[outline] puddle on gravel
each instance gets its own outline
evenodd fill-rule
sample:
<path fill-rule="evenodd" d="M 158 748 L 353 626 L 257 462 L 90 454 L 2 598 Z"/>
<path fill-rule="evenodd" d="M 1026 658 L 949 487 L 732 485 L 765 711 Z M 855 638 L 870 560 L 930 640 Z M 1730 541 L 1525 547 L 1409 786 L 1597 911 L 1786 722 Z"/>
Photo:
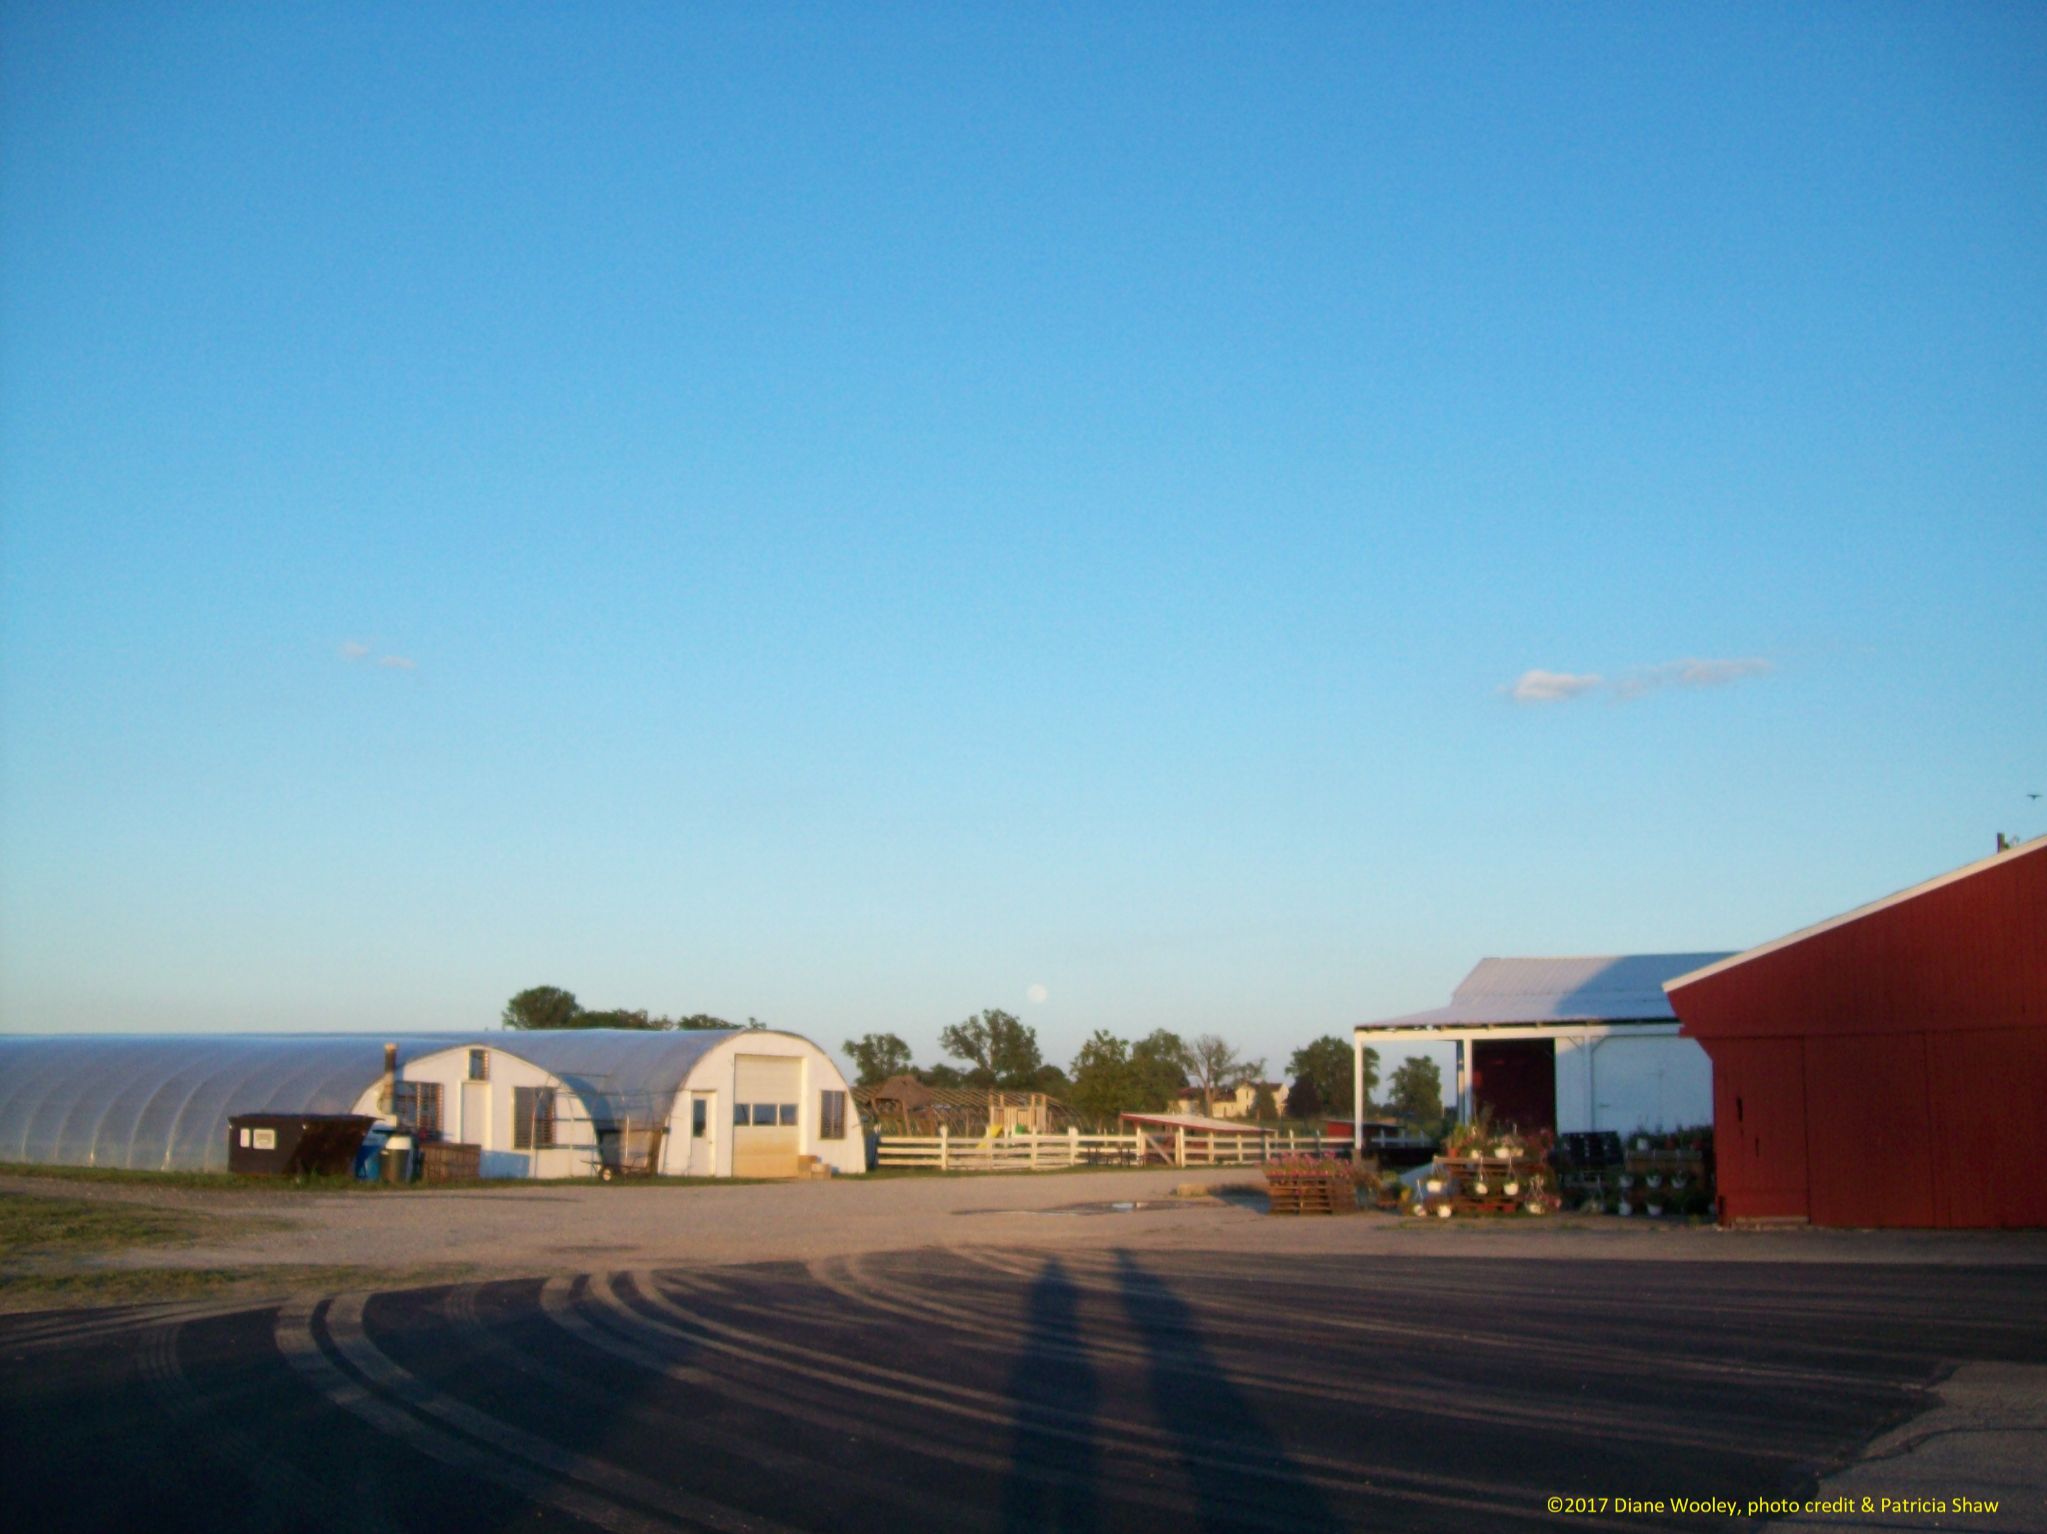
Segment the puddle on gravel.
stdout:
<path fill-rule="evenodd" d="M 1216 1207 L 1226 1201 L 1218 1199 L 1169 1199 L 1094 1202 L 1030 1209 L 1002 1208 L 971 1209 L 954 1211 L 956 1215 L 987 1215 L 1018 1214 L 1048 1216 L 1091 1216 L 1160 1211 L 1185 1211 Z"/>

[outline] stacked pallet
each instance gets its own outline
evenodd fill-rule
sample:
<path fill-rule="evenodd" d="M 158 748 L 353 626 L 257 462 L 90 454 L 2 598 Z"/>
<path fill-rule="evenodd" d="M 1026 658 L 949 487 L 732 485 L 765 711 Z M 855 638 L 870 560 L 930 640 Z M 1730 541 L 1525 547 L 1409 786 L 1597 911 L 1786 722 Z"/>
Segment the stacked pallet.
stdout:
<path fill-rule="evenodd" d="M 1272 1214 L 1303 1215 L 1313 1214 L 1334 1215 L 1354 1212 L 1357 1208 L 1356 1185 L 1349 1163 L 1329 1158 L 1291 1157 L 1270 1161 L 1263 1166 Z"/>

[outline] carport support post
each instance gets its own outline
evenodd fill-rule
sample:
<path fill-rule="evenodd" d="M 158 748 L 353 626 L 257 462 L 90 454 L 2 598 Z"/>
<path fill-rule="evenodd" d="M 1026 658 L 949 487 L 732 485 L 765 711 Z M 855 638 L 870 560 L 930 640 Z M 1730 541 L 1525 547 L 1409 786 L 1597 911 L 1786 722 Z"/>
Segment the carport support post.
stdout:
<path fill-rule="evenodd" d="M 1353 1099 L 1354 1103 L 1352 1144 L 1354 1165 L 1362 1161 L 1363 1137 L 1362 1121 L 1365 1102 L 1364 1079 L 1364 1045 L 1362 1032 L 1354 1029 Z"/>
<path fill-rule="evenodd" d="M 1468 1060 L 1468 1043 L 1463 1037 L 1454 1041 L 1455 1062 L 1456 1122 L 1462 1126 L 1470 1121 L 1470 1102 Z"/>

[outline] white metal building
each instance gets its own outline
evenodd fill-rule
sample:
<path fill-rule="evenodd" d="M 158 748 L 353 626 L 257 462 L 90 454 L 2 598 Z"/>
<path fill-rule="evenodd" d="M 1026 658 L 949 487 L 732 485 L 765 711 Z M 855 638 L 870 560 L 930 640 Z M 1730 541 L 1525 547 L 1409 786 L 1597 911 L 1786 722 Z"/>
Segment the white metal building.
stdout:
<path fill-rule="evenodd" d="M 1460 1122 L 1481 1114 L 1528 1131 L 1663 1130 L 1712 1122 L 1711 1062 L 1696 1042 L 1678 1036 L 1678 1022 L 1662 990 L 1663 982 L 1727 957 L 1721 952 L 1556 958 L 1489 958 L 1479 961 L 1444 1007 L 1361 1025 L 1354 1029 L 1355 1070 L 1362 1102 L 1363 1051 L 1439 1043 L 1454 1045 L 1454 1101 Z"/>
<path fill-rule="evenodd" d="M 677 1031 L 571 1030 L 388 1037 L 368 1035 L 0 1036 L 0 1161 L 164 1170 L 226 1170 L 229 1116 L 257 1112 L 359 1113 L 432 1130 L 444 1138 L 479 1146 L 484 1176 L 589 1176 L 636 1144 L 656 1155 L 651 1170 L 668 1175 L 791 1177 L 806 1154 L 843 1174 L 865 1171 L 864 1144 L 844 1079 L 825 1051 L 796 1035 L 768 1030 Z"/>

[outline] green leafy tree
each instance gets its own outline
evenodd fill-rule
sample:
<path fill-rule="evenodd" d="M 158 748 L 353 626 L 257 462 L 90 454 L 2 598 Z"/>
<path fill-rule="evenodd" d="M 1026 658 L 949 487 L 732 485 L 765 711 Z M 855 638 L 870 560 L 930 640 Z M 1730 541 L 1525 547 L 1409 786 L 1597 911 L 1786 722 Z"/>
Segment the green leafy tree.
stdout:
<path fill-rule="evenodd" d="M 1113 1121 L 1119 1113 L 1133 1105 L 1134 1080 L 1128 1044 L 1105 1030 L 1098 1030 L 1081 1048 L 1070 1065 L 1071 1086 L 1067 1101 L 1082 1117 L 1098 1125 Z"/>
<path fill-rule="evenodd" d="M 911 1049 L 904 1040 L 892 1033 L 869 1033 L 856 1040 L 845 1041 L 843 1051 L 854 1064 L 857 1072 L 856 1085 L 869 1086 L 913 1069 Z"/>
<path fill-rule="evenodd" d="M 1161 1111 L 1173 1105 L 1179 1092 L 1185 1087 L 1192 1064 L 1191 1054 L 1186 1043 L 1175 1033 L 1160 1028 L 1133 1044 L 1129 1051 L 1131 1085 L 1124 1111 Z"/>
<path fill-rule="evenodd" d="M 918 1069 L 913 1073 L 927 1086 L 941 1088 L 960 1088 L 969 1084 L 968 1076 L 954 1065 L 940 1063 Z"/>
<path fill-rule="evenodd" d="M 1271 1085 L 1261 1082 L 1256 1089 L 1251 1108 L 1250 1117 L 1256 1121 L 1268 1123 L 1277 1120 L 1281 1117 L 1277 1101 Z"/>
<path fill-rule="evenodd" d="M 509 1029 L 531 1030 L 572 1028 L 585 1025 L 579 1021 L 583 1014 L 574 994 L 562 988 L 551 986 L 537 986 L 519 992 L 508 1001 L 501 1016 L 502 1025 Z"/>
<path fill-rule="evenodd" d="M 1305 1075 L 1295 1078 L 1288 1095 L 1287 1112 L 1291 1118 L 1304 1121 L 1316 1121 L 1325 1117 L 1324 1105 L 1318 1088 L 1313 1078 Z"/>
<path fill-rule="evenodd" d="M 688 1031 L 733 1029 L 737 1026 L 727 1020 L 708 1014 L 697 1013 L 675 1018 L 661 1018 L 658 1026 L 676 1030 Z"/>
<path fill-rule="evenodd" d="M 1317 1091 L 1318 1113 L 1348 1117 L 1354 1112 L 1353 1045 L 1340 1037 L 1331 1035 L 1319 1038 L 1295 1051 L 1289 1060 L 1288 1071 L 1297 1080 L 1304 1077 L 1313 1081 Z M 1379 1055 L 1369 1047 L 1364 1051 L 1364 1087 L 1368 1106 L 1378 1083 Z"/>
<path fill-rule="evenodd" d="M 651 1017 L 645 1009 L 615 1009 L 603 1011 L 587 1011 L 580 1014 L 573 1026 L 580 1028 L 600 1028 L 642 1031 L 662 1031 L 673 1026 L 667 1019 Z"/>
<path fill-rule="evenodd" d="M 1261 1075 L 1264 1069 L 1264 1060 L 1248 1060 L 1239 1055 L 1235 1047 L 1216 1034 L 1204 1034 L 1197 1037 L 1188 1049 L 1188 1075 L 1201 1092 L 1204 1112 L 1212 1115 L 1217 1094 L 1233 1092 L 1240 1085 Z"/>
<path fill-rule="evenodd" d="M 970 1063 L 975 1068 L 967 1073 L 968 1083 L 1012 1090 L 1031 1090 L 1043 1063 L 1034 1030 L 1007 1012 L 991 1009 L 941 1031 L 940 1042 L 947 1054 Z"/>
<path fill-rule="evenodd" d="M 1443 1116 L 1440 1069 L 1434 1060 L 1416 1055 L 1396 1069 L 1390 1081 L 1389 1106 L 1396 1117 L 1405 1123 L 1423 1126 L 1435 1125 Z"/>

